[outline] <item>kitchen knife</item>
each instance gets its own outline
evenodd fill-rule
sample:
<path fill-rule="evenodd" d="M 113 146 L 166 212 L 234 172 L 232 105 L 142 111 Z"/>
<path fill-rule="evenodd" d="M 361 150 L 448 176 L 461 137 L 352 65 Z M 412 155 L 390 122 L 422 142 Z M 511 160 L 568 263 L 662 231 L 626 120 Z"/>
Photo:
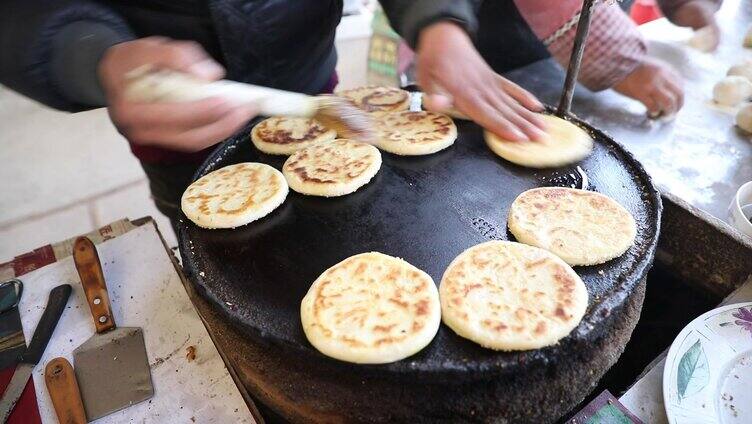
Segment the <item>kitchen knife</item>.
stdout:
<path fill-rule="evenodd" d="M 21 356 L 13 376 L 0 401 L 0 421 L 6 422 L 27 383 L 35 365 L 39 362 L 42 356 L 66 305 L 71 292 L 71 285 L 63 284 L 51 290 L 47 304 L 29 345 Z"/>

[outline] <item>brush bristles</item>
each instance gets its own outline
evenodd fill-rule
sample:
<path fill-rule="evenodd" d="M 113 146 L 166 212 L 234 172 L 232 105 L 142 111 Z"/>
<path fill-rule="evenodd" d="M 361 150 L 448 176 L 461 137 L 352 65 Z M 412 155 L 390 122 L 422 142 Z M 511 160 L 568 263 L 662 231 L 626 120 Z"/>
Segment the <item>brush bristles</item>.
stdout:
<path fill-rule="evenodd" d="M 330 95 L 317 97 L 319 106 L 315 118 L 324 125 L 333 129 L 337 132 L 339 138 L 344 138 L 351 139 L 373 144 L 376 140 L 373 119 L 366 113 L 358 108 L 349 101 L 342 98 Z"/>

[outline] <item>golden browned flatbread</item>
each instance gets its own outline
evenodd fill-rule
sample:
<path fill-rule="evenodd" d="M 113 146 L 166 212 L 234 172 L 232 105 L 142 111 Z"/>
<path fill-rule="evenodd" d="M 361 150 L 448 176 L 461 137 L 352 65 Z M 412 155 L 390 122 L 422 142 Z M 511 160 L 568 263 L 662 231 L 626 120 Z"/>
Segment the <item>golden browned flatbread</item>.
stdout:
<path fill-rule="evenodd" d="M 451 146 L 457 138 L 457 129 L 451 118 L 442 114 L 426 111 L 420 111 L 414 112 L 404 111 L 386 114 L 379 116 L 376 122 L 379 135 L 377 145 L 381 150 L 400 155 L 424 155 L 434 153 Z"/>
<path fill-rule="evenodd" d="M 393 362 L 415 354 L 429 344 L 438 330 L 441 315 L 438 292 L 432 278 L 424 272 L 401 259 L 375 252 L 352 256 L 326 270 L 312 285 L 301 303 L 301 319 L 304 332 L 313 346 L 325 355 L 348 362 L 373 364 Z"/>
<path fill-rule="evenodd" d="M 589 155 L 593 147 L 593 140 L 584 130 L 571 122 L 552 115 L 538 114 L 546 126 L 546 135 L 542 140 L 530 141 L 512 141 L 503 139 L 488 131 L 485 132 L 485 138 L 488 146 L 497 155 L 510 162 L 523 166 L 534 168 L 544 168 L 562 166 L 580 161 Z"/>
<path fill-rule="evenodd" d="M 312 119 L 284 117 L 272 117 L 258 123 L 251 131 L 251 138 L 255 146 L 261 151 L 269 154 L 290 155 L 300 149 L 321 141 L 332 140 L 336 138 L 336 132 L 325 127 L 320 123 Z"/>
<path fill-rule="evenodd" d="M 183 194 L 180 207 L 188 219 L 203 228 L 234 228 L 264 217 L 284 202 L 288 191 L 288 186 L 281 172 L 268 165 L 259 163 L 241 163 L 220 168 L 202 177 L 190 185 Z"/>
<path fill-rule="evenodd" d="M 529 190 L 519 195 L 511 206 L 508 219 L 509 229 L 518 241 L 548 250 L 555 254 L 571 265 L 593 265 L 602 263 L 621 255 L 633 245 L 636 235 L 636 223 L 631 214 L 616 201 L 600 193 L 578 189 L 557 187 L 545 187 Z"/>
<path fill-rule="evenodd" d="M 337 95 L 350 100 L 358 107 L 367 112 L 376 113 L 381 113 L 408 110 L 410 99 L 408 92 L 395 87 L 375 86 L 367 86 L 339 91 L 338 90 Z"/>
<path fill-rule="evenodd" d="M 554 255 L 542 249 L 518 243 L 503 241 L 491 241 L 471 247 L 454 259 L 445 272 L 439 289 L 443 322 L 459 335 L 488 348 L 505 351 L 535 349 L 554 344 L 567 335 L 577 326 L 584 315 L 588 304 L 588 295 L 585 285 L 571 267 Z"/>
<path fill-rule="evenodd" d="M 353 192 L 370 181 L 377 173 L 381 165 L 381 154 L 377 148 L 369 144 L 343 139 L 339 139 L 329 142 L 324 142 L 312 145 L 296 152 L 288 158 L 283 167 L 282 171 L 290 186 L 293 190 L 303 194 L 328 197 L 345 195 Z"/>

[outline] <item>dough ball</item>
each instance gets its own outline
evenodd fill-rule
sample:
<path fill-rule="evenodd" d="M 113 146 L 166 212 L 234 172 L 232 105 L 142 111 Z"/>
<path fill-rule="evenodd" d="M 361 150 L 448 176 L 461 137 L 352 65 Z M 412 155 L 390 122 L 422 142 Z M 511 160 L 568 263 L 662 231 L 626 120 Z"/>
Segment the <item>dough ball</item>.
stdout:
<path fill-rule="evenodd" d="M 693 36 L 688 41 L 689 46 L 697 50 L 704 52 L 709 52 L 715 49 L 718 44 L 718 39 L 716 31 L 712 27 L 708 26 L 695 31 Z"/>
<path fill-rule="evenodd" d="M 741 76 L 728 76 L 717 82 L 713 89 L 713 97 L 714 101 L 722 105 L 730 106 L 734 106 L 748 99 L 752 94 L 752 82 L 746 78 Z"/>
<path fill-rule="evenodd" d="M 743 130 L 747 132 L 752 133 L 752 103 L 746 103 L 738 110 L 735 121 L 737 126 Z"/>
<path fill-rule="evenodd" d="M 748 79 L 752 82 L 752 62 L 744 62 L 746 63 L 737 64 L 729 68 L 727 72 L 727 76 L 741 76 Z"/>
<path fill-rule="evenodd" d="M 745 47 L 752 48 L 752 26 L 750 26 L 747 31 L 743 40 L 743 46 Z"/>

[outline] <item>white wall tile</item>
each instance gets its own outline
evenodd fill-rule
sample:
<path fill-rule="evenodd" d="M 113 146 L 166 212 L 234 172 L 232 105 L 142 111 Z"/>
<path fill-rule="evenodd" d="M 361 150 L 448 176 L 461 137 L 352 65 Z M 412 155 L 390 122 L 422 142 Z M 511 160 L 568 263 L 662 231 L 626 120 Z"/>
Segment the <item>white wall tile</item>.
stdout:
<path fill-rule="evenodd" d="M 0 209 L 0 225 L 18 221 L 24 217 L 67 206 L 142 178 L 144 174 L 137 161 L 130 152 L 127 142 L 114 129 L 104 109 L 72 114 L 55 111 L 40 105 L 4 88 L 0 94 L 0 190 L 5 206 Z"/>
<path fill-rule="evenodd" d="M 88 232 L 96 228 L 92 219 L 90 212 L 85 204 L 74 206 L 39 218 L 26 221 L 7 227 L 0 227 L 0 262 L 5 262 L 20 254 L 26 253 L 41 246 L 60 241 Z"/>
<path fill-rule="evenodd" d="M 116 192 L 96 199 L 93 203 L 94 218 L 98 227 L 123 218 L 135 219 L 147 216 L 154 218 L 161 233 L 170 247 L 177 245 L 177 240 L 168 218 L 161 214 L 157 209 L 150 197 L 150 193 L 147 180 L 143 181 Z"/>

